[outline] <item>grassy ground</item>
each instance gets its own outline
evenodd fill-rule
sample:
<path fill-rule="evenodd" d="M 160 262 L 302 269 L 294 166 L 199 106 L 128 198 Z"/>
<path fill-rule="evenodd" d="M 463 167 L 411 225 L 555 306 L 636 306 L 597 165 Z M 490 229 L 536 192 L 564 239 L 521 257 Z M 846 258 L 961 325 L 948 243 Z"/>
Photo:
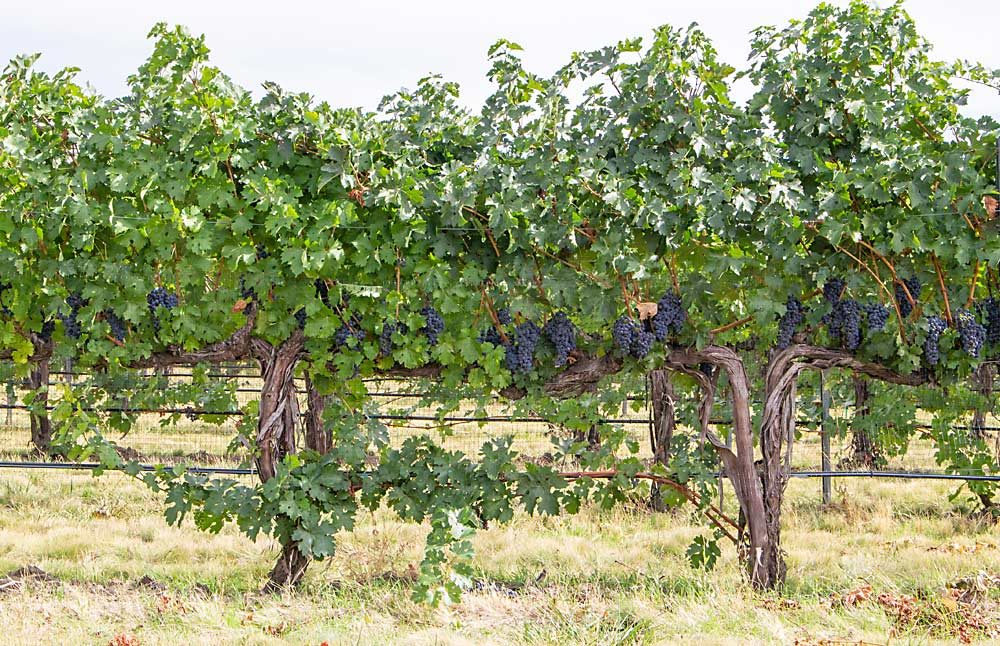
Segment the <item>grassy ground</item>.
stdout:
<path fill-rule="evenodd" d="M 716 570 L 707 574 L 690 569 L 683 551 L 702 527 L 684 513 L 650 514 L 634 506 L 607 512 L 588 508 L 573 518 L 525 518 L 478 534 L 476 567 L 485 585 L 452 608 L 430 609 L 409 600 L 411 568 L 419 561 L 424 528 L 399 522 L 387 513 L 363 516 L 357 530 L 341 537 L 338 557 L 313 567 L 301 592 L 262 597 L 256 593 L 277 551 L 267 539 L 253 544 L 228 527 L 218 536 L 164 525 L 159 501 L 142 486 L 116 473 L 95 479 L 84 473 L 1 471 L 0 476 L 0 574 L 31 563 L 55 578 L 31 580 L 0 590 L 0 633 L 4 644 L 72 643 L 187 644 L 440 644 L 829 643 L 820 640 L 905 644 L 954 643 L 965 634 L 982 643 L 989 643 L 988 629 L 1000 627 L 1000 589 L 981 575 L 976 593 L 960 581 L 982 574 L 1000 577 L 1000 525 L 964 514 L 947 497 L 953 486 L 922 481 L 845 480 L 837 482 L 833 506 L 820 507 L 818 480 L 791 482 L 782 536 L 789 563 L 788 584 L 782 596 L 756 596 L 745 590 L 734 550 L 727 546 Z M 978 629 L 967 618 L 980 615 L 986 628 Z"/>

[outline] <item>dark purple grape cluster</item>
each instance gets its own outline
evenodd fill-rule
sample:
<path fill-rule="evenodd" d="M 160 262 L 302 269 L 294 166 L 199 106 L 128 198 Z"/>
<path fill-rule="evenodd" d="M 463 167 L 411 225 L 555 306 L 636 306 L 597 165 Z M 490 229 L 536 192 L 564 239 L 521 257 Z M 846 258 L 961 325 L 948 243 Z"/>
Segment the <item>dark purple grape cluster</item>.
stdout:
<path fill-rule="evenodd" d="M 383 324 L 379 339 L 379 343 L 380 353 L 385 356 L 390 355 L 394 347 L 393 335 L 398 329 L 403 335 L 403 325 L 396 321 L 390 321 L 386 320 Z"/>
<path fill-rule="evenodd" d="M 880 331 L 884 330 L 890 315 L 890 309 L 881 303 L 875 302 L 865 303 L 863 307 L 866 317 L 867 327 L 869 331 Z"/>
<path fill-rule="evenodd" d="M 1000 343 L 1000 299 L 991 297 L 980 303 L 986 323 L 987 341 L 991 344 L 995 344 Z"/>
<path fill-rule="evenodd" d="M 427 336 L 429 343 L 433 346 L 438 343 L 440 333 L 443 331 L 445 326 L 444 321 L 439 312 L 433 306 L 425 306 L 420 310 L 420 314 L 425 317 L 425 324 L 422 331 Z"/>
<path fill-rule="evenodd" d="M 60 311 L 58 315 L 63 324 L 65 335 L 70 338 L 77 339 L 82 335 L 82 328 L 79 322 L 78 318 L 79 310 L 87 303 L 79 293 L 72 293 L 66 298 L 66 303 L 70 309 L 69 314 L 64 314 Z"/>
<path fill-rule="evenodd" d="M 307 313 L 304 308 L 300 308 L 294 312 L 294 316 L 297 326 L 300 330 L 304 330 L 306 324 L 307 318 Z"/>
<path fill-rule="evenodd" d="M 612 328 L 612 339 L 615 347 L 625 352 L 630 352 L 635 339 L 638 333 L 639 328 L 632 319 L 627 316 L 623 315 L 616 320 Z"/>
<path fill-rule="evenodd" d="M 255 253 L 257 261 L 267 259 L 269 256 L 269 254 L 265 247 L 261 244 L 257 244 L 255 247 Z"/>
<path fill-rule="evenodd" d="M 112 337 L 120 342 L 125 339 L 127 332 L 126 324 L 121 318 L 116 315 L 114 311 L 108 309 L 103 312 L 104 319 L 108 322 L 111 332 Z"/>
<path fill-rule="evenodd" d="M 632 356 L 641 359 L 648 355 L 656 339 L 654 333 L 645 329 L 639 329 L 634 339 L 631 349 Z"/>
<path fill-rule="evenodd" d="M 825 300 L 832 305 L 837 304 L 840 300 L 846 286 L 846 282 L 842 278 L 836 277 L 830 277 L 825 283 L 823 287 L 823 295 Z"/>
<path fill-rule="evenodd" d="M 328 308 L 333 309 L 330 303 L 329 296 L 329 287 L 324 279 L 315 279 L 314 284 L 315 290 L 322 303 Z"/>
<path fill-rule="evenodd" d="M 649 330 L 653 333 L 656 340 L 661 341 L 665 340 L 672 332 L 676 335 L 680 333 L 687 319 L 687 314 L 680 297 L 672 291 L 667 291 L 657 303 L 657 312 L 649 321 Z"/>
<path fill-rule="evenodd" d="M 531 371 L 533 367 L 533 356 L 542 332 L 535 323 L 528 321 L 516 326 L 512 341 L 506 346 L 505 363 L 508 370 L 513 373 L 526 373 Z"/>
<path fill-rule="evenodd" d="M 501 325 L 507 325 L 511 323 L 513 319 L 509 308 L 502 308 L 496 311 L 497 319 Z"/>
<path fill-rule="evenodd" d="M 965 309 L 961 309 L 956 313 L 955 322 L 963 348 L 971 357 L 979 357 L 984 343 L 986 339 L 986 328 L 977 321 L 973 313 Z"/>
<path fill-rule="evenodd" d="M 786 303 L 786 310 L 779 321 L 779 329 L 776 344 L 777 349 L 786 349 L 791 343 L 796 330 L 804 320 L 806 311 L 800 299 L 794 296 L 788 295 Z"/>
<path fill-rule="evenodd" d="M 48 319 L 43 322 L 39 335 L 42 339 L 48 341 L 51 337 L 54 331 L 55 327 L 55 323 L 52 319 Z"/>
<path fill-rule="evenodd" d="M 12 311 L 6 305 L 2 304 L 3 294 L 5 291 L 11 288 L 11 283 L 0 283 L 0 312 L 5 316 L 12 316 Z"/>
<path fill-rule="evenodd" d="M 947 324 L 944 319 L 937 315 L 927 316 L 927 335 L 924 342 L 924 353 L 926 361 L 930 365 L 936 365 L 939 361 L 939 342 L 940 336 L 947 328 Z"/>
<path fill-rule="evenodd" d="M 356 314 L 352 314 L 348 322 L 340 327 L 334 335 L 334 347 L 340 348 L 347 344 L 352 337 L 357 340 L 358 344 L 364 342 L 367 336 L 366 332 L 362 327 L 362 322 L 360 316 Z M 390 344 L 391 342 L 391 332 L 390 334 Z"/>
<path fill-rule="evenodd" d="M 829 315 L 825 318 L 831 338 L 840 341 L 847 350 L 856 350 L 860 344 L 861 336 L 861 307 L 855 299 L 845 299 L 836 303 Z"/>
<path fill-rule="evenodd" d="M 503 345 L 503 340 L 499 331 L 495 326 L 491 326 L 490 328 L 481 332 L 478 339 L 482 343 L 490 343 L 495 346 Z"/>
<path fill-rule="evenodd" d="M 163 307 L 169 310 L 175 308 L 178 304 L 178 299 L 176 295 L 162 287 L 155 287 L 147 296 L 147 301 L 148 307 L 151 313 L 155 313 L 155 310 L 159 307 Z M 69 299 L 66 300 L 69 304 Z"/>
<path fill-rule="evenodd" d="M 898 282 L 894 285 L 894 294 L 901 314 L 903 318 L 908 317 L 913 310 L 913 306 L 907 297 L 906 291 L 908 290 L 913 299 L 914 303 L 919 300 L 919 294 L 922 286 L 920 280 L 915 276 L 902 280 L 903 285 Z M 905 284 L 905 290 L 903 284 Z"/>
<path fill-rule="evenodd" d="M 81 294 L 77 292 L 73 292 L 66 299 L 67 305 L 73 310 L 78 312 L 86 303 Z"/>
<path fill-rule="evenodd" d="M 152 317 L 152 321 L 154 330 L 159 331 L 160 327 L 160 323 L 157 311 L 158 308 L 163 307 L 169 311 L 178 305 L 178 300 L 176 294 L 170 292 L 162 287 L 155 287 L 147 296 L 147 304 Z"/>
<path fill-rule="evenodd" d="M 248 301 L 256 300 L 256 293 L 253 287 L 247 286 L 245 278 L 242 274 L 239 278 L 239 287 L 241 298 Z"/>
<path fill-rule="evenodd" d="M 548 341 L 552 343 L 556 352 L 555 366 L 560 367 L 566 365 L 569 354 L 576 348 L 576 328 L 565 313 L 560 311 L 555 313 L 544 325 L 543 332 Z"/>
<path fill-rule="evenodd" d="M 612 339 L 615 347 L 636 358 L 643 358 L 649 353 L 656 338 L 655 333 L 637 324 L 626 314 L 618 318 L 612 327 Z"/>

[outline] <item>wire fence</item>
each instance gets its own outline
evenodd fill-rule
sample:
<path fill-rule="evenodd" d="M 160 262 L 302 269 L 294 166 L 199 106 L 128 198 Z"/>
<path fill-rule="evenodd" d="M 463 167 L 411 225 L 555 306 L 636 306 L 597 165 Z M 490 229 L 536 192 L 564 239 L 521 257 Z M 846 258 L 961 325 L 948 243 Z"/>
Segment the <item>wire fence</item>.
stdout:
<path fill-rule="evenodd" d="M 154 464 L 183 464 L 193 472 L 245 475 L 254 473 L 249 454 L 235 439 L 243 414 L 242 407 L 259 396 L 261 382 L 257 367 L 243 364 L 215 365 L 207 375 L 215 383 L 224 383 L 235 396 L 236 406 L 210 411 L 189 406 L 131 407 L 124 405 L 82 410 L 91 412 L 127 413 L 136 417 L 128 434 L 108 435 L 129 459 L 137 459 L 147 470 Z M 391 443 L 397 446 L 408 438 L 429 433 L 447 448 L 475 455 L 487 439 L 503 436 L 513 437 L 513 448 L 528 459 L 544 459 L 555 451 L 555 442 L 573 437 L 573 433 L 536 415 L 514 415 L 502 401 L 484 408 L 472 402 L 444 415 L 426 403 L 429 393 L 414 389 L 414 383 L 373 379 L 365 381 L 374 407 L 370 415 L 387 426 Z M 852 450 L 850 437 L 841 421 L 851 418 L 848 404 L 828 410 L 827 419 L 803 419 L 788 462 L 791 478 L 823 478 L 826 491 L 831 477 L 909 478 L 1000 482 L 1000 475 L 979 470 L 942 472 L 934 457 L 934 447 L 929 441 L 914 441 L 905 452 L 888 460 L 878 471 L 852 469 L 845 459 Z M 24 384 L 8 378 L 0 395 L 0 468 L 91 469 L 95 463 L 59 462 L 41 455 L 31 446 L 31 417 Z M 652 459 L 650 442 L 651 416 L 645 391 L 628 394 L 619 413 L 601 422 L 622 428 L 640 448 L 639 458 Z M 92 377 L 69 366 L 50 371 L 50 390 L 60 384 Z M 188 371 L 136 373 L 136 380 L 158 378 L 174 384 L 190 382 L 194 374 Z M 984 432 L 996 434 L 1000 429 L 1000 419 L 990 417 Z M 711 422 L 722 435 L 727 435 L 729 421 L 721 418 Z M 305 410 L 304 383 L 300 380 L 300 409 Z M 917 429 L 930 430 L 930 423 L 915 423 Z"/>

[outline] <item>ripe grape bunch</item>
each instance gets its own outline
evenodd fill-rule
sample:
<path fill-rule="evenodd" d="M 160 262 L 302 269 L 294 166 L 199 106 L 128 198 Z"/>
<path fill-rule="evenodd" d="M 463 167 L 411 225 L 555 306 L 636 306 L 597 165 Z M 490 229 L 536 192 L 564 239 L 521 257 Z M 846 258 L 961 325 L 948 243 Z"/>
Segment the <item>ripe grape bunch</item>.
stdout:
<path fill-rule="evenodd" d="M 304 330 L 306 324 L 307 318 L 307 313 L 304 308 L 300 308 L 295 311 L 293 315 L 296 321 L 297 326 L 300 330 Z"/>
<path fill-rule="evenodd" d="M 908 317 L 913 310 L 913 306 L 907 297 L 906 293 L 907 289 L 914 302 L 918 301 L 921 288 L 921 281 L 915 276 L 903 280 L 901 285 L 898 281 L 894 287 L 894 294 L 901 314 L 903 318 Z M 905 290 L 903 284 L 905 284 Z"/>
<path fill-rule="evenodd" d="M 127 333 L 126 323 L 111 310 L 109 309 L 103 312 L 103 316 L 108 323 L 110 328 L 112 337 L 120 342 L 124 340 Z"/>
<path fill-rule="evenodd" d="M 555 313 L 544 325 L 543 332 L 548 341 L 552 343 L 556 351 L 555 367 L 560 367 L 566 365 L 569 355 L 576 347 L 576 331 L 575 327 L 566 314 L 560 311 Z"/>
<path fill-rule="evenodd" d="M 506 346 L 505 363 L 508 370 L 513 373 L 526 373 L 531 371 L 533 367 L 533 357 L 537 344 L 541 337 L 542 331 L 534 322 L 527 321 L 518 325 L 515 329 L 512 342 Z"/>
<path fill-rule="evenodd" d="M 640 327 L 626 314 L 617 319 L 612 328 L 612 340 L 616 347 L 636 358 L 643 358 L 649 353 L 656 338 L 656 334 Z"/>
<path fill-rule="evenodd" d="M 3 295 L 5 291 L 11 288 L 11 283 L 0 283 L 0 312 L 5 316 L 11 316 L 12 312 L 7 306 L 2 304 Z"/>
<path fill-rule="evenodd" d="M 330 303 L 329 296 L 329 287 L 324 279 L 315 279 L 314 284 L 315 290 L 317 295 L 326 307 L 333 309 Z"/>
<path fill-rule="evenodd" d="M 349 321 L 338 329 L 334 336 L 334 347 L 340 348 L 347 344 L 352 337 L 356 339 L 359 345 L 366 339 L 366 332 L 361 326 L 362 322 L 360 317 L 356 313 L 351 315 Z M 391 340 L 391 332 L 390 334 L 390 342 Z"/>
<path fill-rule="evenodd" d="M 824 299 L 832 305 L 839 303 L 846 285 L 845 281 L 838 277 L 831 277 L 824 283 L 823 290 Z"/>
<path fill-rule="evenodd" d="M 158 308 L 162 307 L 170 311 L 178 305 L 178 299 L 176 294 L 170 292 L 162 287 L 155 287 L 147 296 L 147 304 L 152 317 L 153 327 L 157 332 L 160 328 L 160 324 L 157 311 Z"/>
<path fill-rule="evenodd" d="M 805 309 L 799 298 L 789 295 L 786 302 L 786 310 L 779 322 L 779 328 L 776 346 L 779 349 L 785 349 L 790 345 L 795 332 L 799 325 L 803 322 L 805 315 Z"/>
<path fill-rule="evenodd" d="M 82 329 L 78 319 L 79 310 L 87 303 L 79 293 L 71 293 L 65 301 L 70 308 L 70 314 L 65 314 L 59 313 L 58 315 L 63 324 L 65 335 L 76 340 L 82 335 Z"/>
<path fill-rule="evenodd" d="M 680 296 L 669 291 L 657 302 L 657 313 L 652 317 L 650 325 L 655 340 L 662 341 L 666 339 L 672 331 L 676 334 L 680 333 L 687 318 L 687 314 L 683 307 Z"/>
<path fill-rule="evenodd" d="M 986 328 L 980 324 L 969 310 L 960 309 L 955 318 L 956 324 L 964 350 L 972 357 L 979 357 L 984 343 L 986 339 Z"/>
<path fill-rule="evenodd" d="M 440 333 L 443 331 L 445 326 L 444 321 L 439 312 L 434 308 L 430 306 L 425 306 L 420 310 L 420 314 L 425 318 L 425 325 L 423 331 L 427 338 L 431 346 L 437 345 Z"/>
<path fill-rule="evenodd" d="M 936 365 L 939 361 L 939 342 L 940 336 L 947 328 L 947 324 L 945 320 L 939 316 L 934 315 L 927 317 L 927 335 L 924 342 L 924 352 L 926 361 L 930 365 Z"/>
<path fill-rule="evenodd" d="M 860 330 L 861 320 L 861 307 L 855 299 L 844 299 L 835 304 L 833 310 L 827 317 L 827 323 L 831 337 L 842 342 L 844 347 L 849 350 L 856 350 L 860 344 L 861 334 Z"/>
<path fill-rule="evenodd" d="M 1000 299 L 989 297 L 982 303 L 981 307 L 985 314 L 986 323 L 987 341 L 991 344 L 995 344 L 1000 343 Z"/>
<path fill-rule="evenodd" d="M 863 307 L 866 316 L 868 331 L 880 331 L 884 330 L 890 315 L 890 309 L 886 306 L 876 301 L 871 303 L 866 303 Z"/>
<path fill-rule="evenodd" d="M 384 356 L 388 356 L 392 351 L 394 347 L 393 334 L 397 332 L 401 335 L 405 336 L 408 332 L 407 326 L 399 321 L 387 321 L 384 322 L 380 335 L 379 340 L 380 353 Z"/>

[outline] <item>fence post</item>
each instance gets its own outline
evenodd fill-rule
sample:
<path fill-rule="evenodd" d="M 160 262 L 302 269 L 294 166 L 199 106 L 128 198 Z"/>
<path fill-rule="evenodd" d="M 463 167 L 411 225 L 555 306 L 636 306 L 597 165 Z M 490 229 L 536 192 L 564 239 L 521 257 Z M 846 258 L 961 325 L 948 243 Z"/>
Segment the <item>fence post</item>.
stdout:
<path fill-rule="evenodd" d="M 825 385 L 827 371 L 824 370 L 819 372 L 819 386 L 822 412 L 821 417 L 821 468 L 823 472 L 829 472 L 831 469 L 830 448 L 829 425 L 828 426 L 829 417 L 830 397 Z M 822 480 L 822 500 L 825 505 L 831 503 L 831 480 L 830 476 L 823 475 Z"/>

